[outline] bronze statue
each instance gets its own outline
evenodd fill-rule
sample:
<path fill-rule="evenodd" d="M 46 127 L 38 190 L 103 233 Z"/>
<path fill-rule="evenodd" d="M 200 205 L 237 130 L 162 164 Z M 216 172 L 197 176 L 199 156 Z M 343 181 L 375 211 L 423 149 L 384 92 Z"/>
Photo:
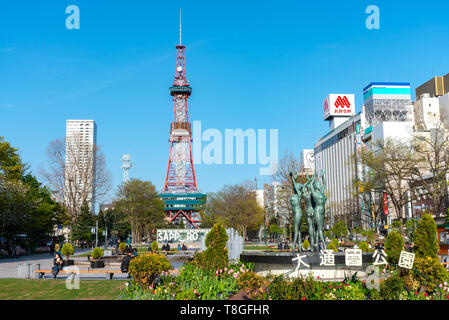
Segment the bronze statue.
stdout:
<path fill-rule="evenodd" d="M 293 250 L 294 252 L 297 244 L 300 252 L 301 250 L 302 242 L 300 226 L 302 215 L 300 204 L 303 197 L 306 207 L 305 213 L 309 229 L 309 235 L 311 250 L 318 253 L 320 249 L 325 248 L 325 243 L 323 231 L 326 197 L 324 191 L 324 187 L 317 179 L 318 177 L 316 173 L 310 178 L 307 174 L 306 176 L 308 180 L 304 185 L 296 182 L 297 174 L 289 173 L 292 180 L 294 195 L 289 199 L 292 206 L 294 217 L 295 234 L 294 235 Z M 321 173 L 320 177 L 324 184 L 324 169 Z"/>
<path fill-rule="evenodd" d="M 307 181 L 304 188 L 303 187 L 304 193 L 304 198 L 306 206 L 306 216 L 309 229 L 309 235 L 311 251 L 318 251 L 317 243 L 316 238 L 316 226 L 314 218 L 314 210 L 312 202 L 311 190 L 309 185 L 311 180 L 310 180 L 308 181 Z"/>
<path fill-rule="evenodd" d="M 325 207 L 326 197 L 324 192 L 324 188 L 318 180 L 316 180 L 317 176 L 318 175 L 314 174 L 311 180 L 310 187 L 312 195 L 314 202 L 314 219 L 316 230 L 315 229 L 316 235 L 315 233 L 316 241 L 315 239 L 317 245 L 322 244 L 325 248 L 325 241 L 323 232 L 324 222 Z M 324 169 L 321 175 L 323 183 L 324 181 Z M 320 249 L 318 246 L 318 250 Z"/>
<path fill-rule="evenodd" d="M 302 242 L 301 229 L 300 227 L 302 215 L 301 204 L 301 190 L 304 186 L 301 184 L 296 182 L 297 175 L 290 173 L 291 181 L 292 179 L 293 189 L 294 193 L 292 197 L 290 197 L 290 201 L 292 208 L 294 216 L 294 238 L 292 248 L 293 253 L 294 252 L 297 244 L 299 252 L 301 252 Z"/>

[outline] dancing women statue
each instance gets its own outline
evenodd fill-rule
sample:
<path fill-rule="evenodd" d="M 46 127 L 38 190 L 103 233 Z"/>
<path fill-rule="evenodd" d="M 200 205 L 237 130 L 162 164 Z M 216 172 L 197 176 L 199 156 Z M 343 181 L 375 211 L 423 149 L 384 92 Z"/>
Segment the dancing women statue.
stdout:
<path fill-rule="evenodd" d="M 297 244 L 300 253 L 302 245 L 302 239 L 300 227 L 302 215 L 301 204 L 301 190 L 304 186 L 301 184 L 296 182 L 297 174 L 294 175 L 290 172 L 291 181 L 292 179 L 293 189 L 294 195 L 290 197 L 290 201 L 292 208 L 294 216 L 294 239 L 292 247 L 292 251 L 294 252 Z"/>
<path fill-rule="evenodd" d="M 319 250 L 325 248 L 325 243 L 323 231 L 325 210 L 326 197 L 324 191 L 324 186 L 318 181 L 316 172 L 311 178 L 307 174 L 306 176 L 308 180 L 304 185 L 296 182 L 297 174 L 290 173 L 294 194 L 290 199 L 294 216 L 294 225 L 295 229 L 293 246 L 292 248 L 294 252 L 297 245 L 299 251 L 301 251 L 302 243 L 302 237 L 300 225 L 302 216 L 301 203 L 301 199 L 304 199 L 306 207 L 305 213 L 309 229 L 309 238 L 312 252 L 319 252 Z M 325 171 L 323 170 L 320 175 L 320 179 L 324 182 L 324 175 Z"/>

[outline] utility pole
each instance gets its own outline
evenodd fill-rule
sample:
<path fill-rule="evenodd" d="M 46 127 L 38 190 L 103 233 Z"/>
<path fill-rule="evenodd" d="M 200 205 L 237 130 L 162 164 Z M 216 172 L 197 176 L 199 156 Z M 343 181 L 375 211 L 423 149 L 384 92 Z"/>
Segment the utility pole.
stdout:
<path fill-rule="evenodd" d="M 98 247 L 98 219 L 96 222 L 95 234 L 96 232 L 96 247 Z"/>

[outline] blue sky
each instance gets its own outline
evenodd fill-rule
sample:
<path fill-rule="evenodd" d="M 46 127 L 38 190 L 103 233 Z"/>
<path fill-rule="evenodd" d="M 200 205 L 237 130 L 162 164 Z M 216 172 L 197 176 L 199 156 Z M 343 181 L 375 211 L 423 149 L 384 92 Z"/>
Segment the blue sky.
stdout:
<path fill-rule="evenodd" d="M 169 147 L 169 125 L 172 118 L 173 104 L 168 89 L 173 80 L 180 7 L 183 13 L 183 42 L 186 46 L 187 75 L 194 92 L 189 100 L 192 120 L 202 120 L 202 129 L 215 128 L 224 133 L 224 129 L 279 129 L 279 155 L 287 148 L 299 154 L 301 149 L 312 147 L 316 140 L 327 132 L 328 124 L 322 120 L 322 101 L 328 93 L 355 93 L 358 112 L 362 102 L 362 88 L 372 81 L 410 81 L 413 89 L 433 76 L 449 73 L 449 18 L 449 1 L 228 1 L 224 2 L 210 1 L 84 1 L 5 1 L 0 2 L 0 134 L 20 150 L 23 160 L 29 163 L 34 174 L 38 174 L 38 167 L 46 161 L 45 150 L 51 140 L 65 137 L 65 119 L 94 119 L 98 127 L 98 143 L 103 149 L 116 187 L 122 180 L 120 157 L 129 152 L 134 160 L 131 177 L 152 181 L 160 191 L 165 178 Z M 201 192 L 217 191 L 225 184 L 233 184 L 258 177 L 259 186 L 270 177 L 258 175 L 258 165 L 197 165 L 195 169 Z M 80 8 L 80 30 L 69 30 L 65 28 L 66 7 L 73 4 Z M 369 30 L 365 27 L 366 7 L 373 4 L 380 8 L 380 30 Z"/>

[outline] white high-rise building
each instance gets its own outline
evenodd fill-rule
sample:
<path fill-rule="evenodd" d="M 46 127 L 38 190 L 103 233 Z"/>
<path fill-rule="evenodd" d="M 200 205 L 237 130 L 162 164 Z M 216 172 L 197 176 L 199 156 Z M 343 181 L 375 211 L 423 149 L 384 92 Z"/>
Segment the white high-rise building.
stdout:
<path fill-rule="evenodd" d="M 95 184 L 95 173 L 96 169 L 95 156 L 95 152 L 97 136 L 97 127 L 94 120 L 66 120 L 66 146 L 64 182 L 66 187 L 71 189 L 72 199 L 64 199 L 65 203 L 71 206 L 81 206 L 84 199 L 88 201 L 92 212 L 95 212 L 95 194 L 93 191 Z M 65 192 L 67 198 L 69 193 Z"/>

